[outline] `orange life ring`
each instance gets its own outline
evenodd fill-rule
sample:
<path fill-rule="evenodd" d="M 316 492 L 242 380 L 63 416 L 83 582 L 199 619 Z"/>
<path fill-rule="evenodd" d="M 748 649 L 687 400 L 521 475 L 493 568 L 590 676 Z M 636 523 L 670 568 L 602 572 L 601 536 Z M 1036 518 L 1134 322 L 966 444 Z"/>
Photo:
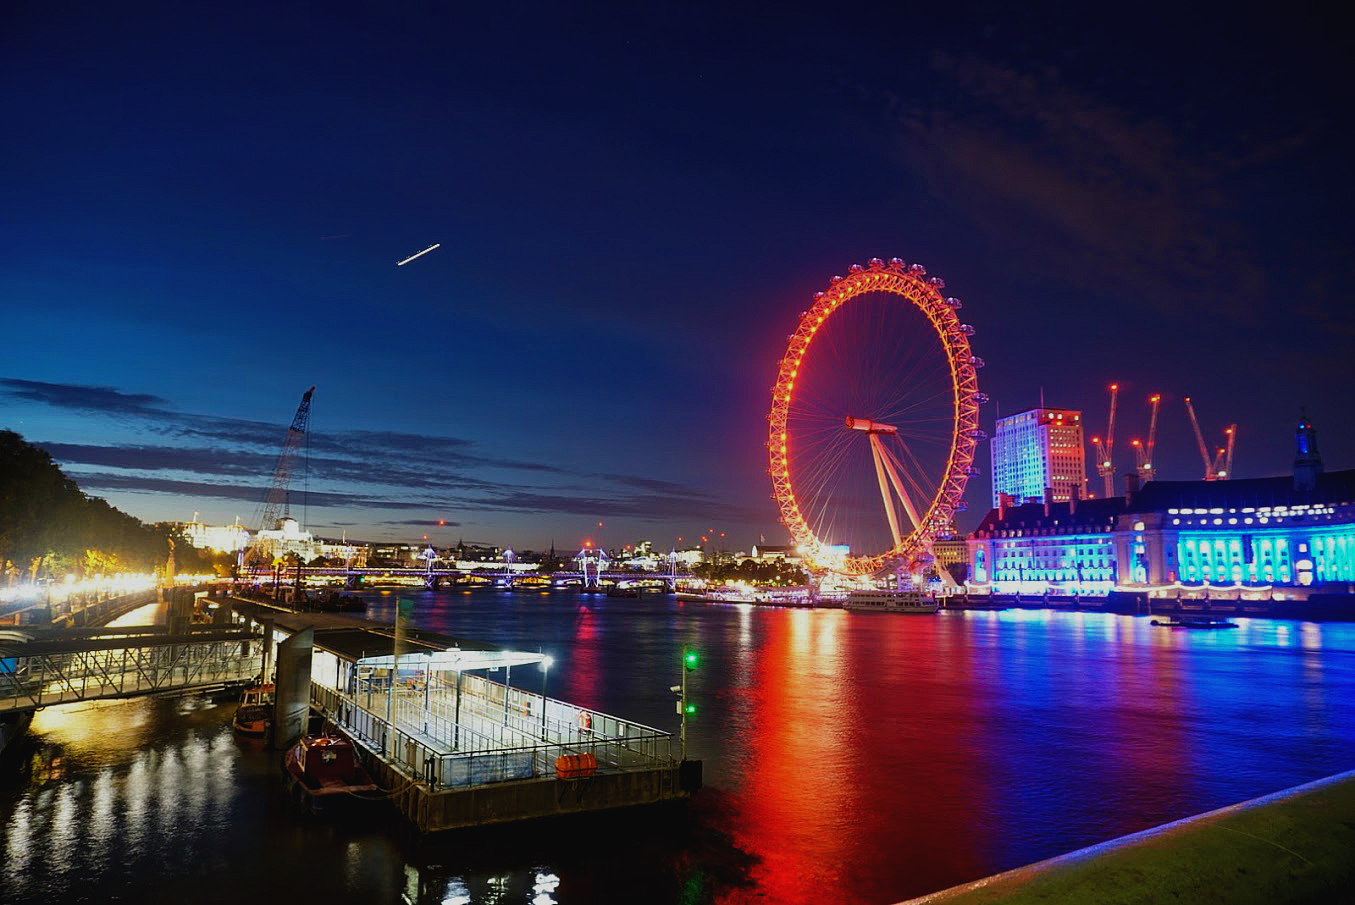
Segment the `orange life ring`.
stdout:
<path fill-rule="evenodd" d="M 580 728 L 585 731 L 591 731 L 592 727 L 592 720 L 591 713 L 586 711 L 580 711 L 578 721 Z"/>

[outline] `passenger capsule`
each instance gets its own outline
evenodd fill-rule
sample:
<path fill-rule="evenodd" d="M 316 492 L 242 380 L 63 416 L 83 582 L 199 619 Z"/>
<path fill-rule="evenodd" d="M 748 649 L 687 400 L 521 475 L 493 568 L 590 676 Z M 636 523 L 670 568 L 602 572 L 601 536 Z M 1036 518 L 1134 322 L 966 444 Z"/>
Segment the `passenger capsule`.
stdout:
<path fill-rule="evenodd" d="M 985 393 L 979 392 L 974 394 L 973 398 L 976 404 L 985 404 L 989 402 L 991 398 Z"/>
<path fill-rule="evenodd" d="M 884 264 L 883 260 L 877 257 L 875 257 L 870 259 L 869 266 L 872 270 L 879 270 L 883 268 Z"/>
<path fill-rule="evenodd" d="M 892 257 L 889 262 L 891 267 L 901 269 L 905 268 L 907 265 L 905 261 L 898 257 Z"/>
<path fill-rule="evenodd" d="M 834 275 L 830 280 L 830 284 L 835 284 L 840 283 L 843 279 L 843 277 L 839 275 Z"/>
<path fill-rule="evenodd" d="M 925 266 L 919 263 L 915 263 L 908 268 L 909 272 L 916 275 L 925 275 L 927 272 Z"/>
<path fill-rule="evenodd" d="M 863 272 L 865 268 L 859 264 L 852 264 L 849 268 L 849 272 L 854 273 L 858 273 Z"/>
<path fill-rule="evenodd" d="M 976 330 L 971 324 L 961 324 L 959 328 L 962 333 L 967 336 L 971 336 L 975 335 Z"/>
<path fill-rule="evenodd" d="M 969 360 L 970 365 L 975 368 L 981 368 L 985 366 L 985 362 L 981 357 L 975 356 L 971 356 Z"/>
<path fill-rule="evenodd" d="M 942 289 L 946 286 L 944 280 L 939 277 L 932 276 L 928 278 L 927 282 L 934 287 L 938 289 Z"/>
<path fill-rule="evenodd" d="M 959 298 L 949 297 L 945 301 L 950 308 L 958 310 L 963 307 L 963 303 Z"/>

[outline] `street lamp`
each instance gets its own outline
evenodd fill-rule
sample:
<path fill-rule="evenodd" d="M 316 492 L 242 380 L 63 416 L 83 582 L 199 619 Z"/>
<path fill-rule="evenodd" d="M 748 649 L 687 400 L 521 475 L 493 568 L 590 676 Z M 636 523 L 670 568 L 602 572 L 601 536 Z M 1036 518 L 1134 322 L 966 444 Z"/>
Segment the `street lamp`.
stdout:
<path fill-rule="evenodd" d="M 546 725 L 546 696 L 548 675 L 548 671 L 553 662 L 552 656 L 545 656 L 541 662 L 542 672 L 542 695 L 541 718 L 542 737 L 545 741 Z"/>

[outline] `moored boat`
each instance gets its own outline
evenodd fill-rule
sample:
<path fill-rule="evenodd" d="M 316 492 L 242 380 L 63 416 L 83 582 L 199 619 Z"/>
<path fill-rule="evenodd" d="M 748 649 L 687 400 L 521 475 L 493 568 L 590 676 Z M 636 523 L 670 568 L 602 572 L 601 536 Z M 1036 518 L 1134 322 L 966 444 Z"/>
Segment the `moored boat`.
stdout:
<path fill-rule="evenodd" d="M 869 612 L 917 614 L 930 614 L 938 612 L 938 605 L 936 600 L 916 590 L 906 590 L 887 589 L 883 590 L 856 590 L 849 593 L 843 604 L 845 609 L 858 612 Z"/>
<path fill-rule="evenodd" d="M 308 735 L 301 738 L 284 756 L 283 769 L 291 797 L 311 813 L 326 813 L 371 800 L 382 792 L 360 763 L 356 747 L 351 740 L 341 735 Z"/>
<path fill-rule="evenodd" d="M 242 734 L 252 736 L 264 736 L 272 720 L 275 685 L 271 684 L 252 685 L 244 691 L 241 702 L 232 719 L 233 728 Z"/>

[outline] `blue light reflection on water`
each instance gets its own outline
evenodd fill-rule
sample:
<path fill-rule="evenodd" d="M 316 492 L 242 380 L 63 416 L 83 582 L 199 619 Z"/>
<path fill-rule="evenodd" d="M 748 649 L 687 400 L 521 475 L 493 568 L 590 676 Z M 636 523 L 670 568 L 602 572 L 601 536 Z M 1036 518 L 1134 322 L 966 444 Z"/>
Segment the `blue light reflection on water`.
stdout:
<path fill-rule="evenodd" d="M 299 822 L 277 795 L 276 755 L 250 746 L 223 728 L 231 706 L 195 699 L 56 709 L 40 714 L 33 727 L 41 747 L 32 773 L 0 787 L 4 900 L 30 902 L 112 896 L 156 900 L 193 891 L 198 900 L 239 901 L 273 890 L 389 900 L 479 902 L 546 895 L 561 903 L 597 900 L 637 884 L 653 902 L 679 901 L 695 884 L 710 897 L 792 902 L 839 901 L 886 903 L 1350 768 L 1355 726 L 1355 625 L 1240 620 L 1237 630 L 1183 631 L 1152 626 L 1146 618 L 1016 611 L 896 617 L 554 594 L 415 592 L 417 624 L 457 635 L 551 653 L 551 695 L 671 730 L 679 644 L 697 645 L 703 662 L 690 681 L 700 714 L 690 730 L 691 755 L 704 759 L 712 806 L 699 809 L 736 847 L 754 855 L 747 890 L 729 886 L 696 855 L 668 861 L 610 840 L 582 856 L 540 848 L 491 863 L 414 853 L 384 828 L 338 829 Z M 371 594 L 371 617 L 390 620 L 397 595 Z M 539 690 L 539 669 L 515 670 L 514 684 Z"/>

